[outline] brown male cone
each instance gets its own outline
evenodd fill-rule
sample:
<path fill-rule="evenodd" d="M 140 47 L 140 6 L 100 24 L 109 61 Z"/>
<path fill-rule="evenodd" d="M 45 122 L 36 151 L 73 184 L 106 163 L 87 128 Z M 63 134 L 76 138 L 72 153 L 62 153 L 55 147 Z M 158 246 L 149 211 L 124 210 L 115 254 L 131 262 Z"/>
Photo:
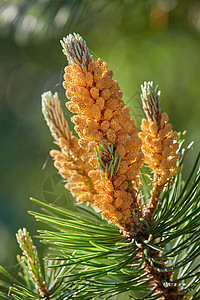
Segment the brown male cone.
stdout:
<path fill-rule="evenodd" d="M 145 162 L 154 174 L 154 185 L 156 185 L 156 188 L 161 190 L 165 184 L 169 182 L 170 179 L 176 175 L 180 168 L 177 164 L 180 155 L 178 154 L 179 144 L 177 141 L 177 132 L 172 130 L 172 125 L 168 121 L 169 119 L 167 113 L 161 113 L 159 104 L 160 100 L 160 91 L 158 91 L 158 85 L 154 91 L 152 82 L 145 83 L 142 87 L 142 92 L 141 97 L 143 104 L 144 111 L 148 119 L 143 118 L 142 120 L 141 127 L 142 131 L 139 135 L 142 140 L 142 151 L 144 154 Z"/>
<path fill-rule="evenodd" d="M 130 116 L 130 110 L 124 107 L 124 103 L 122 99 L 122 93 L 117 82 L 111 78 L 114 76 L 112 71 L 108 70 L 107 64 L 100 59 L 95 62 L 86 51 L 84 42 L 79 35 L 69 35 L 64 41 L 63 46 L 68 58 L 70 64 L 65 68 L 64 81 L 63 85 L 66 90 L 66 95 L 69 100 L 66 104 L 69 110 L 76 114 L 72 118 L 72 122 L 76 123 L 75 129 L 80 136 L 79 144 L 84 151 L 82 158 L 83 161 L 88 161 L 91 166 L 91 171 L 88 172 L 89 177 L 92 179 L 98 194 L 94 195 L 94 205 L 98 207 L 102 212 L 102 216 L 120 226 L 124 227 L 125 223 L 130 225 L 133 219 L 137 220 L 137 216 L 139 205 L 139 199 L 137 191 L 137 182 L 139 170 L 143 164 L 143 153 L 139 151 L 142 144 L 141 140 L 138 136 L 137 129 L 134 123 Z M 100 168 L 95 153 L 95 149 L 99 144 L 99 142 L 103 142 L 105 148 L 112 143 L 114 151 L 116 150 L 121 160 L 120 166 L 111 179 L 102 179 L 100 175 Z"/>
<path fill-rule="evenodd" d="M 73 197 L 77 197 L 76 198 L 78 202 L 89 202 L 93 201 L 93 197 L 96 192 L 93 184 L 91 179 L 88 175 L 88 171 L 91 169 L 89 163 L 81 159 L 84 151 L 78 144 L 78 138 L 76 137 L 70 132 L 67 121 L 65 119 L 57 93 L 53 95 L 51 92 L 45 92 L 42 96 L 42 110 L 43 114 L 51 133 L 54 138 L 56 144 L 59 146 L 60 150 L 51 150 L 50 153 L 54 160 L 54 166 L 58 169 L 59 173 L 64 179 L 66 183 L 65 188 L 71 191 Z"/>

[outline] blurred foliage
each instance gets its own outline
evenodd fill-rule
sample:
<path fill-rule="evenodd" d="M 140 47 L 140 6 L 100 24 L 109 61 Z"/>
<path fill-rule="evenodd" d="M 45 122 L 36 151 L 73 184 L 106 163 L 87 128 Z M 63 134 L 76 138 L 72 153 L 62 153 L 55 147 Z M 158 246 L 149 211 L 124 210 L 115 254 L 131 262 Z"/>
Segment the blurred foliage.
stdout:
<path fill-rule="evenodd" d="M 48 152 L 53 146 L 52 140 L 42 116 L 40 109 L 40 95 L 47 90 L 58 91 L 64 105 L 65 98 L 62 86 L 62 75 L 66 60 L 62 53 L 59 40 L 71 32 L 79 32 L 86 41 L 95 58 L 100 57 L 108 63 L 120 85 L 124 95 L 124 99 L 131 109 L 138 125 L 142 116 L 141 105 L 139 95 L 140 85 L 146 80 L 152 80 L 159 85 L 162 92 L 162 109 L 168 113 L 174 129 L 180 131 L 187 130 L 187 138 L 188 142 L 195 140 L 194 152 L 194 158 L 200 146 L 199 134 L 200 88 L 199 82 L 200 76 L 200 2 L 196 0 L 109 0 L 0 0 L 0 99 L 1 167 L 0 250 L 0 263 L 7 265 L 15 264 L 15 254 L 17 250 L 14 234 L 19 227 L 28 227 L 31 234 L 35 233 L 36 224 L 25 212 L 29 209 L 34 209 L 34 204 L 29 203 L 28 196 L 39 197 L 43 192 L 43 197 L 47 197 L 48 193 L 51 189 L 49 181 L 56 173 L 48 156 Z M 185 173 L 187 173 L 187 167 L 195 160 L 191 154 L 186 163 Z M 57 182 L 59 187 L 64 190 L 62 183 Z M 69 120 L 71 114 L 66 111 L 66 116 Z"/>

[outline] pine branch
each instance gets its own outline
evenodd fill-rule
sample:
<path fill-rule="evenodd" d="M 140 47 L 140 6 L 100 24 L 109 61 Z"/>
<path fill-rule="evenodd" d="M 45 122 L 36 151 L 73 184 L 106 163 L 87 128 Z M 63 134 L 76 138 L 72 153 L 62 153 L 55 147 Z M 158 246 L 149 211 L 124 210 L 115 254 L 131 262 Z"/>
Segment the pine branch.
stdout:
<path fill-rule="evenodd" d="M 55 166 L 61 175 L 67 182 L 65 186 L 79 203 L 88 202 L 92 203 L 92 207 L 86 207 L 82 204 L 74 207 L 73 211 L 31 198 L 34 203 L 41 207 L 41 212 L 29 212 L 38 221 L 46 225 L 48 229 L 40 229 L 38 238 L 48 246 L 48 250 L 43 274 L 39 261 L 37 251 L 26 229 L 19 230 L 17 238 L 24 255 L 18 258 L 22 269 L 17 280 L 4 269 L 0 268 L 1 279 L 0 284 L 4 289 L 0 294 L 3 299 L 53 299 L 58 300 L 75 299 L 108 299 L 120 294 L 128 296 L 133 299 L 158 299 L 167 300 L 200 299 L 200 266 L 198 261 L 200 256 L 200 172 L 198 168 L 200 160 L 200 153 L 187 179 L 184 183 L 181 176 L 185 154 L 191 149 L 191 144 L 184 151 L 183 146 L 183 136 L 174 132 L 166 114 L 161 112 L 159 87 L 154 88 L 152 82 L 144 83 L 141 96 L 144 112 L 146 116 L 141 125 L 142 132 L 138 135 L 137 129 L 128 109 L 124 107 L 121 91 L 117 82 L 112 79 L 113 73 L 101 59 L 94 61 L 84 41 L 78 34 L 70 35 L 61 42 L 69 63 L 65 70 L 63 86 L 66 90 L 66 95 L 69 100 L 66 105 L 75 114 L 72 118 L 79 138 L 72 135 L 64 116 L 57 94 L 53 95 L 49 92 L 42 94 L 42 111 L 51 133 L 60 150 L 51 150 Z M 139 172 L 145 160 L 145 167 L 153 174 L 154 178 Z M 146 175 L 150 184 L 148 188 L 144 179 Z"/>
<path fill-rule="evenodd" d="M 163 230 L 157 235 L 150 231 L 154 223 L 153 216 L 159 202 L 162 204 L 161 194 L 163 190 L 166 198 L 170 195 L 165 191 L 168 183 L 170 192 L 173 186 L 171 179 L 179 172 L 180 168 L 177 164 L 179 157 L 179 145 L 177 141 L 178 134 L 172 131 L 172 126 L 168 122 L 168 117 L 166 113 L 161 113 L 160 104 L 160 93 L 157 86 L 154 90 L 152 82 L 144 83 L 141 96 L 143 106 L 147 119 L 142 120 L 140 137 L 142 141 L 142 152 L 140 156 L 137 152 L 141 146 L 134 125 L 134 121 L 130 119 L 128 112 L 123 107 L 122 96 L 112 79 L 112 72 L 107 70 L 107 64 L 98 59 L 97 63 L 93 61 L 85 42 L 79 35 L 74 34 L 67 37 L 62 44 L 69 63 L 65 70 L 65 81 L 66 95 L 71 101 L 67 103 L 67 107 L 78 115 L 71 119 L 76 124 L 75 128 L 80 137 L 79 143 L 85 152 L 89 151 L 92 158 L 91 170 L 96 177 L 91 177 L 98 193 L 93 196 L 94 203 L 102 212 L 102 216 L 120 227 L 125 237 L 130 237 L 137 247 L 137 253 L 133 252 L 138 258 L 143 259 L 143 266 L 153 286 L 155 286 L 154 295 L 166 299 L 185 299 L 185 291 L 182 296 L 179 287 L 171 282 L 175 269 L 168 267 L 168 257 L 165 252 L 164 244 L 156 245 L 158 239 L 163 242 Z M 140 199 L 140 191 L 136 185 L 139 169 L 143 163 L 143 154 L 147 165 L 154 174 L 153 186 L 149 203 L 142 207 Z M 129 145 L 134 151 L 126 149 L 127 142 L 119 139 L 121 144 L 117 144 L 119 131 L 121 136 L 125 130 L 124 140 L 132 135 L 137 139 L 137 143 Z M 58 229 L 61 224 L 58 217 L 47 221 L 45 216 L 37 215 L 37 218 L 47 222 L 51 222 L 54 227 Z M 172 240 L 182 234 L 189 234 L 181 228 L 175 235 Z M 168 222 L 164 223 L 168 230 L 174 229 L 173 225 L 167 227 Z M 63 248 L 66 243 L 59 243 Z M 185 211 L 191 207 L 186 205 Z M 130 155 L 130 162 L 126 161 Z M 177 221 L 181 214 L 177 214 Z M 178 225 L 184 223 L 179 220 Z M 97 273 L 101 274 L 100 268 Z M 88 122 L 88 117 L 92 117 Z M 166 237 L 166 241 L 170 240 Z"/>

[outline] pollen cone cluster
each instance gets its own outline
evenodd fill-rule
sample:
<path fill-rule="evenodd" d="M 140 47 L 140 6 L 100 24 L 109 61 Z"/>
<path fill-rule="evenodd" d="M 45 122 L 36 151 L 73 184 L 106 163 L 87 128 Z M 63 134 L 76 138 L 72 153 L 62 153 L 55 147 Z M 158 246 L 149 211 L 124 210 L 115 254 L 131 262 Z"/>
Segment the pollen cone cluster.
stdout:
<path fill-rule="evenodd" d="M 82 160 L 89 163 L 91 170 L 87 173 L 93 182 L 98 193 L 94 197 L 94 204 L 102 211 L 102 215 L 110 221 L 120 225 L 124 224 L 134 213 L 133 203 L 136 202 L 136 182 L 139 171 L 143 164 L 143 153 L 139 152 L 142 142 L 138 135 L 136 126 L 130 116 L 130 110 L 124 107 L 121 90 L 117 81 L 113 80 L 113 72 L 108 69 L 107 64 L 100 59 L 93 61 L 82 39 L 79 35 L 69 35 L 62 44 L 69 61 L 69 65 L 65 68 L 64 81 L 63 85 L 66 90 L 66 95 L 69 100 L 66 104 L 69 110 L 76 114 L 71 118 L 75 125 L 75 129 L 80 137 L 79 144 L 83 151 Z M 105 148 L 112 147 L 114 153 L 116 152 L 121 159 L 118 169 L 112 179 L 106 179 L 102 180 L 100 176 L 100 169 L 95 150 L 100 144 L 102 142 Z M 109 155 L 102 158 L 107 160 L 105 164 L 109 164 Z"/>
<path fill-rule="evenodd" d="M 148 119 L 142 119 L 141 127 L 142 131 L 139 135 L 142 140 L 142 151 L 144 154 L 145 162 L 149 167 L 155 175 L 154 180 L 155 184 L 160 188 L 164 186 L 170 179 L 176 175 L 179 170 L 179 166 L 177 166 L 177 162 L 179 158 L 179 154 L 177 153 L 179 146 L 177 139 L 177 132 L 172 130 L 172 125 L 168 121 L 168 115 L 165 113 L 161 113 L 159 103 L 160 99 L 160 93 L 157 86 L 154 91 L 153 87 L 152 82 L 145 83 L 142 87 L 142 92 L 141 97 L 143 104 L 143 108 L 146 115 Z"/>
<path fill-rule="evenodd" d="M 78 143 L 78 138 L 73 135 L 70 131 L 67 122 L 64 117 L 60 102 L 57 94 L 53 95 L 51 92 L 47 92 L 42 95 L 42 111 L 46 121 L 50 129 L 51 133 L 54 138 L 56 144 L 60 147 L 60 151 L 58 150 L 51 150 L 50 153 L 54 160 L 54 166 L 58 169 L 59 173 L 64 179 L 67 183 L 65 184 L 66 189 L 70 190 L 72 194 L 76 198 L 78 202 L 89 202 L 93 201 L 93 196 L 96 192 L 93 184 L 91 179 L 89 178 L 88 173 L 90 169 L 90 165 L 85 161 L 82 160 L 83 150 Z"/>
<path fill-rule="evenodd" d="M 145 161 L 154 174 L 154 185 L 153 190 L 159 192 L 151 194 L 150 204 L 154 208 L 164 185 L 180 170 L 176 163 L 179 157 L 178 151 L 177 133 L 172 130 L 172 126 L 168 122 L 168 117 L 166 113 L 161 113 L 159 101 L 160 93 L 157 88 L 154 90 L 151 82 L 143 84 L 141 98 L 147 119 L 143 119 L 141 127 L 142 131 L 139 135 L 134 122 L 130 115 L 130 110 L 126 108 L 122 98 L 122 94 L 118 82 L 113 79 L 113 73 L 101 59 L 93 60 L 85 42 L 78 34 L 68 36 L 61 41 L 64 53 L 67 57 L 69 64 L 65 69 L 63 86 L 66 90 L 67 101 L 66 106 L 74 115 L 71 119 L 75 126 L 75 130 L 80 138 L 75 137 L 70 131 L 61 108 L 57 94 L 53 95 L 49 92 L 42 95 L 42 110 L 53 137 L 60 150 L 52 150 L 50 153 L 54 160 L 54 164 L 66 183 L 65 187 L 71 192 L 78 202 L 91 202 L 94 207 L 101 211 L 102 216 L 110 222 L 117 224 L 124 232 L 135 232 L 142 230 L 143 225 L 140 221 L 147 213 L 151 215 L 152 210 L 148 210 L 149 204 L 142 206 L 140 200 L 140 182 L 139 171 Z"/>

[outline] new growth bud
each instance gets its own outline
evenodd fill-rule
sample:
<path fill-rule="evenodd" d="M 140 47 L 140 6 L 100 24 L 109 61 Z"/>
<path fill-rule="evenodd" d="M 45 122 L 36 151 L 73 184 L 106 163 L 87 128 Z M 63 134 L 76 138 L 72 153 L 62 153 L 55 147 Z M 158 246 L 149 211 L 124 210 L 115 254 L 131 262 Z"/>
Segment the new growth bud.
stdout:
<path fill-rule="evenodd" d="M 36 290 L 38 290 L 41 297 L 47 299 L 49 299 L 49 292 L 47 288 L 47 286 L 43 277 L 39 260 L 38 253 L 36 248 L 33 244 L 32 240 L 29 234 L 25 228 L 21 229 L 19 229 L 17 234 L 16 235 L 17 240 L 20 248 L 21 248 L 23 256 L 22 256 L 20 260 L 25 262 L 26 266 L 31 277 L 33 282 L 34 282 Z"/>

